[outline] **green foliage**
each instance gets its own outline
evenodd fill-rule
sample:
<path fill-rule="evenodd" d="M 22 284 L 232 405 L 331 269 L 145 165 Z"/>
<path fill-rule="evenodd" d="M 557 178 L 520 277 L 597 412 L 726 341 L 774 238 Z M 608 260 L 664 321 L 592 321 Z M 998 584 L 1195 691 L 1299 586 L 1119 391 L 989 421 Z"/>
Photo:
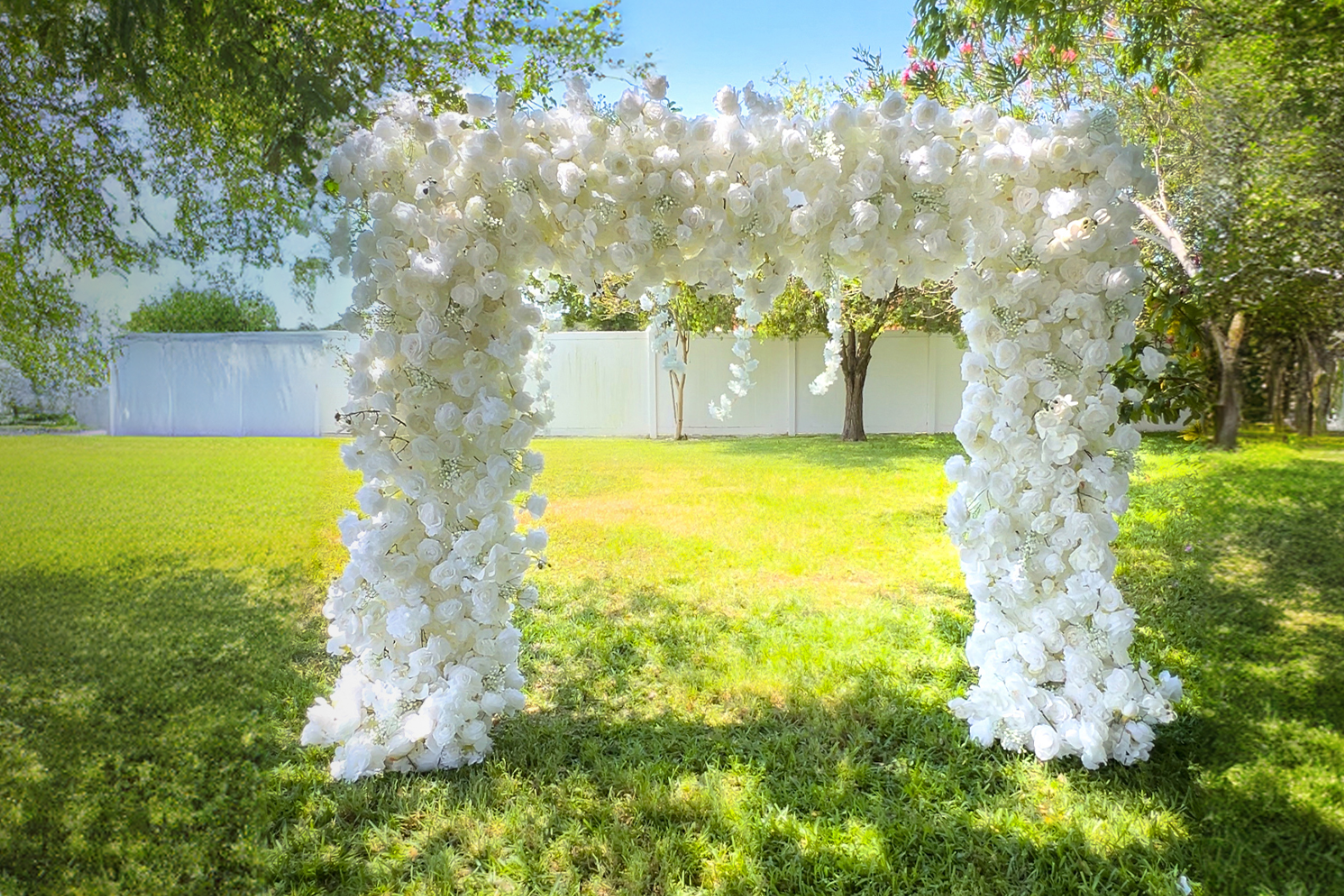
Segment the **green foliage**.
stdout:
<path fill-rule="evenodd" d="M 105 381 L 113 348 L 97 316 L 70 297 L 68 279 L 61 276 L 37 272 L 16 263 L 12 257 L 0 252 L 0 359 L 9 363 L 28 381 L 42 406 L 63 410 L 75 396 Z"/>
<path fill-rule="evenodd" d="M 1194 70 L 1203 58 L 1203 48 L 1183 26 L 1192 6 L 1181 0 L 1115 0 L 1099 4 L 1082 0 L 1061 3 L 1023 0 L 916 0 L 914 34 L 923 53 L 938 60 L 954 54 L 956 42 L 980 39 L 999 41 L 1028 37 L 1034 45 L 1057 52 L 1086 50 L 1094 38 L 1114 43 L 1113 55 L 1120 77 L 1131 77 L 1139 73 L 1155 73 L 1165 84 L 1176 70 Z"/>
<path fill-rule="evenodd" d="M 288 237 L 321 235 L 337 200 L 319 188 L 320 162 L 350 126 L 368 123 L 386 99 L 401 90 L 424 96 L 438 109 L 462 109 L 459 91 L 464 78 L 485 75 L 520 97 L 546 102 L 553 81 L 569 72 L 591 73 L 620 39 L 615 0 L 603 0 L 587 8 L 563 10 L 544 0 L 471 0 L 463 5 L 414 0 L 369 3 L 358 0 L 218 0 L 186 3 L 157 0 L 0 0 L 0 216 L 0 271 L 17 270 L 42 283 L 44 305 L 30 285 L 18 291 L 33 296 L 33 315 L 50 323 L 63 315 L 74 327 L 57 335 L 65 358 L 97 358 L 86 343 L 92 316 L 70 309 L 66 280 L 39 277 L 47 267 L 91 274 L 147 268 L 167 257 L 197 265 L 218 252 L 251 267 L 292 266 L 298 292 L 308 298 L 331 267 L 326 257 L 295 257 L 283 245 Z M 64 368 L 76 382 L 106 365 L 93 362 Z M 174 208 L 172 228 L 164 228 L 153 211 Z"/>
<path fill-rule="evenodd" d="M 869 334 L 872 339 L 885 329 L 899 329 L 941 333 L 960 333 L 960 312 L 950 303 L 951 284 L 929 283 L 916 288 L 899 286 L 886 296 L 875 298 L 862 293 L 855 284 L 846 284 L 842 289 L 842 322 L 846 328 Z M 757 330 L 758 335 L 794 339 L 813 333 L 827 334 L 827 318 L 824 298 L 820 293 L 810 290 L 798 279 L 791 277 L 785 291 L 777 299 Z"/>
<path fill-rule="evenodd" d="M 1147 339 L 1163 341 L 1181 356 L 1174 382 L 1148 391 L 1168 411 L 1181 405 L 1231 420 L 1219 436 L 1235 438 L 1235 418 L 1240 414 L 1243 373 L 1268 386 L 1270 406 L 1284 407 L 1280 393 L 1291 378 L 1309 384 L 1298 392 L 1296 418 L 1310 417 L 1314 399 L 1337 368 L 1342 346 L 1334 336 L 1344 327 L 1344 194 L 1337 175 L 1344 165 L 1344 3 L 1338 2 L 1131 2 L 1045 4 L 1024 0 L 921 0 L 915 36 L 922 52 L 942 56 L 958 48 L 974 68 L 986 69 L 992 48 L 1014 50 L 1030 80 L 1020 85 L 1015 100 L 1052 112 L 1076 105 L 1114 107 L 1126 138 L 1146 146 L 1160 185 L 1154 198 L 1139 197 L 1152 244 L 1144 259 L 1156 287 L 1148 290 Z M 1192 384 L 1203 374 L 1205 396 L 1197 401 Z M 1251 399 L 1251 412 L 1266 413 L 1266 402 Z"/>
<path fill-rule="evenodd" d="M 738 302 L 733 296 L 708 294 L 698 286 L 678 282 L 674 287 L 667 308 L 677 332 L 685 336 L 703 336 L 718 332 L 729 332 L 733 329 Z"/>
<path fill-rule="evenodd" d="M 828 323 L 825 302 L 821 294 L 809 289 L 800 278 L 790 277 L 783 292 L 776 298 L 771 308 L 756 329 L 757 336 L 796 340 L 806 335 L 827 333 Z"/>
<path fill-rule="evenodd" d="M 221 281 L 203 288 L 191 287 L 178 283 L 164 296 L 145 300 L 133 311 L 124 328 L 130 332 L 200 333 L 265 331 L 279 329 L 277 312 L 273 302 L 261 292 Z"/>
<path fill-rule="evenodd" d="M 546 288 L 549 303 L 560 310 L 562 328 L 568 330 L 624 331 L 642 330 L 647 324 L 647 317 L 637 304 L 628 302 L 618 293 L 624 282 L 619 282 L 609 288 L 605 281 L 593 295 L 584 294 L 568 277 L 552 275 Z"/>
<path fill-rule="evenodd" d="M 298 747 L 304 710 L 335 678 L 318 607 L 344 556 L 333 522 L 357 485 L 328 440 L 0 438 L 0 467 L 27 471 L 0 482 L 0 813 L 0 889 L 20 896 L 113 891 L 124 894 L 608 892 L 1077 894 L 1176 896 L 1181 875 L 1204 896 L 1331 895 L 1341 868 L 1344 688 L 1344 556 L 1337 510 L 1344 502 L 1340 440 L 1303 440 L 1299 449 L 1252 437 L 1238 455 L 1209 454 L 1168 438 L 1145 441 L 1118 545 L 1121 583 L 1141 614 L 1135 653 L 1185 676 L 1187 698 L 1147 764 L 1096 771 L 973 746 L 944 704 L 970 681 L 961 648 L 973 620 L 941 518 L 948 490 L 941 464 L 957 443 L 947 435 L 840 444 L 825 438 L 707 440 L 675 444 L 630 440 L 548 439 L 541 487 L 552 496 L 552 549 L 538 608 L 519 615 L 531 710 L 503 724 L 487 761 L 458 771 L 331 784 L 324 753 Z"/>
<path fill-rule="evenodd" d="M 461 83 L 468 76 L 487 75 L 522 99 L 545 99 L 557 77 L 576 71 L 590 74 L 619 39 L 616 5 L 608 0 L 583 9 L 563 11 L 545 0 L 473 0 L 463 6 L 416 0 L 372 4 L 343 0 L 217 0 L 208 4 L 163 3 L 158 0 L 0 0 L 5 25 L 0 66 L 6 84 L 0 132 L 0 169 L 6 176 L 0 200 L 17 222 L 11 240 L 30 249 L 40 243 L 82 270 L 128 267 L 165 253 L 195 261 L 212 252 L 236 253 L 250 264 L 274 265 L 284 259 L 280 239 L 311 230 L 311 206 L 322 199 L 315 170 L 336 138 L 351 125 L 369 122 L 381 99 L 399 90 L 422 96 L 438 109 L 462 109 Z M 138 241 L 121 225 L 126 217 L 144 223 L 149 192 L 176 200 L 175 233 Z M 106 182 L 117 185 L 112 193 L 88 187 Z"/>

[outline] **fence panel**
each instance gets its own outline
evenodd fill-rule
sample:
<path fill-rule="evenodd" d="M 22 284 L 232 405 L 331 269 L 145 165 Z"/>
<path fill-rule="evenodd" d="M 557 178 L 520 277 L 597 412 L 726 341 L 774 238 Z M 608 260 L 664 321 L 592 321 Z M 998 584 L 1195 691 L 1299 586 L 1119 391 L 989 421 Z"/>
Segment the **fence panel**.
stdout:
<path fill-rule="evenodd" d="M 358 339 L 344 332 L 299 332 L 234 334 L 137 334 L 126 338 L 103 404 L 112 435 L 243 435 L 308 436 L 336 433 L 335 411 L 345 404 L 345 373 L 338 363 L 339 354 L 354 349 Z M 809 385 L 822 368 L 823 337 L 757 341 L 752 354 L 759 362 L 750 394 L 734 400 L 732 417 L 720 422 L 708 414 L 708 405 L 726 391 L 734 341 L 728 335 L 693 339 L 686 383 L 685 432 L 695 435 L 839 433 L 843 419 L 844 383 L 838 380 L 825 395 L 812 395 Z M 642 332 L 562 332 L 548 335 L 554 347 L 549 377 L 556 414 L 548 433 L 561 436 L 670 436 L 674 430 L 669 380 L 650 350 L 649 334 Z M 950 431 L 961 411 L 960 351 L 949 336 L 890 332 L 875 342 L 865 393 L 865 423 L 869 433 Z"/>

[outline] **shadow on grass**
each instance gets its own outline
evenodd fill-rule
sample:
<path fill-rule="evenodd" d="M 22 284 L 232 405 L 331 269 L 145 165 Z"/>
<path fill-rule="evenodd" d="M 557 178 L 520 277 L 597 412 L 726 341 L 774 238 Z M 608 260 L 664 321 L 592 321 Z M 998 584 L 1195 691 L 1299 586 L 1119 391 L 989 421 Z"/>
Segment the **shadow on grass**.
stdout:
<path fill-rule="evenodd" d="M 1179 874 L 1203 884 L 1205 894 L 1335 894 L 1344 872 L 1340 695 L 1344 580 L 1344 476 L 1336 462 L 1295 456 L 1266 466 L 1249 457 L 1202 459 L 1181 478 L 1139 484 L 1120 544 L 1128 593 L 1148 627 L 1140 653 L 1187 676 L 1189 700 L 1147 764 L 1094 771 L 971 747 L 944 703 L 969 677 L 964 664 L 945 660 L 965 636 L 970 616 L 955 608 L 924 615 L 783 607 L 767 618 L 738 618 L 691 605 L 658 588 L 597 581 L 547 596 L 543 608 L 522 618 L 534 707 L 499 727 L 496 751 L 479 767 L 332 785 L 322 755 L 296 745 L 304 708 L 333 674 L 301 575 L 282 571 L 263 581 L 171 563 L 129 565 L 97 578 L 29 568 L 0 572 L 0 892 L 251 893 L 475 892 L 756 893 L 1175 894 Z M 755 692 L 736 686 L 729 671 L 784 662 L 783 685 Z M 864 630 L 861 639 L 828 636 L 845 627 Z"/>
<path fill-rule="evenodd" d="M 846 469 L 873 469 L 899 466 L 902 461 L 912 460 L 941 466 L 949 456 L 962 450 L 956 438 L 949 434 L 916 434 L 912 435 L 873 435 L 865 442 L 843 442 L 836 436 L 755 437 L 727 438 L 715 441 L 725 454 L 758 457 L 765 461 L 776 459 Z"/>
<path fill-rule="evenodd" d="M 31 566 L 0 570 L 0 852 L 0 892 L 229 892 L 245 874 L 238 844 L 266 806 L 266 773 L 281 763 L 301 758 L 294 733 L 321 677 L 331 674 L 313 624 L 313 595 L 298 570 L 277 570 L 249 579 L 216 570 L 190 569 L 182 556 L 121 562 L 101 575 L 77 574 Z"/>
<path fill-rule="evenodd" d="M 1164 733 L 1153 762 L 1126 772 L 1124 779 L 1184 806 L 1193 831 L 1206 845 L 1193 869 L 1217 892 L 1248 892 L 1242 881 L 1263 880 L 1267 892 L 1340 892 L 1344 885 L 1344 740 L 1344 467 L 1344 440 L 1308 440 L 1309 454 L 1282 449 L 1226 455 L 1193 455 L 1182 476 L 1138 482 L 1132 490 L 1133 510 L 1123 521 L 1117 550 L 1125 570 L 1122 585 L 1148 627 L 1147 639 L 1187 681 L 1181 720 Z M 1250 438 L 1247 446 L 1268 445 L 1281 440 Z"/>
<path fill-rule="evenodd" d="M 778 647 L 778 620 L 743 620 L 692 607 L 646 586 L 605 604 L 597 587 L 565 593 L 524 622 L 541 708 L 501 724 L 495 752 L 482 766 L 410 780 L 393 778 L 313 793 L 272 842 L 267 863 L 276 881 L 297 892 L 360 892 L 421 886 L 463 892 L 521 891 L 659 893 L 687 887 L 734 893 L 1172 894 L 1182 873 L 1218 894 L 1330 894 L 1344 835 L 1332 821 L 1287 796 L 1282 779 L 1262 776 L 1250 790 L 1207 777 L 1201 765 L 1223 731 L 1201 713 L 1164 732 L 1152 763 L 1087 772 L 1074 761 L 1042 765 L 1029 758 L 967 745 L 964 725 L 946 710 L 945 699 L 967 680 L 965 666 L 936 668 L 923 675 L 900 663 L 902 650 L 923 650 L 922 640 L 962 634 L 957 615 L 882 633 L 869 655 L 816 656 L 826 679 L 818 686 L 801 674 L 781 695 L 723 690 L 724 670 L 734 658 L 752 661 Z M 1254 763 L 1258 748 L 1242 740 L 1230 760 Z"/>

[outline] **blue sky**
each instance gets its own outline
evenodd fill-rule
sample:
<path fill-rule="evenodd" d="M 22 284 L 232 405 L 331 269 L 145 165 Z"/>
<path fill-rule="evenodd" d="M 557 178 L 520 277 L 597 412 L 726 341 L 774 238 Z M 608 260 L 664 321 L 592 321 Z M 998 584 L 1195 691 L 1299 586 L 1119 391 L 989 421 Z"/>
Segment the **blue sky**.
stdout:
<path fill-rule="evenodd" d="M 724 83 L 737 87 L 753 80 L 759 90 L 781 64 L 794 79 L 837 79 L 853 68 L 853 48 L 858 45 L 881 51 L 891 66 L 901 68 L 913 17 L 909 0 L 884 4 L 854 0 L 746 0 L 742 2 L 712 2 L 708 0 L 625 0 L 621 3 L 625 48 L 631 57 L 651 50 L 656 67 L 670 79 L 669 96 L 690 114 L 712 113 L 712 97 Z"/>
<path fill-rule="evenodd" d="M 909 0 L 885 4 L 850 0 L 782 0 L 773 3 L 766 0 L 621 0 L 625 58 L 636 59 L 650 51 L 659 72 L 669 77 L 669 98 L 691 115 L 712 113 L 712 97 L 723 84 L 739 87 L 752 80 L 758 89 L 768 90 L 767 82 L 782 65 L 793 79 L 836 80 L 853 68 L 853 49 L 857 44 L 882 53 L 890 67 L 901 67 L 913 17 Z M 157 273 L 83 279 L 76 283 L 76 297 L 106 316 L 118 314 L 123 321 L 144 297 L 164 292 L 176 279 L 191 281 L 192 274 L 184 265 L 164 264 Z M 253 272 L 246 278 L 275 301 L 283 327 L 293 327 L 306 320 L 321 326 L 334 321 L 348 304 L 352 282 L 344 277 L 319 286 L 316 305 L 312 313 L 291 296 L 289 272 L 279 269 L 264 274 Z M 593 86 L 593 92 L 616 97 L 624 86 L 608 79 Z"/>

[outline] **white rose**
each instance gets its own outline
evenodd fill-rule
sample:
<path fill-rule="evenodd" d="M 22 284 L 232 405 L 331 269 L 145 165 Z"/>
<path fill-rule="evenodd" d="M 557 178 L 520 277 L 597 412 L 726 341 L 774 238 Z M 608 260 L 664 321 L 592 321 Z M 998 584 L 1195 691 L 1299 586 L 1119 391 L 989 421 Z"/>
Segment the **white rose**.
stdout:
<path fill-rule="evenodd" d="M 408 363 L 413 366 L 422 366 L 427 359 L 428 353 L 424 339 L 416 332 L 402 337 L 401 344 L 401 350 Z"/>
<path fill-rule="evenodd" d="M 717 92 L 714 101 L 714 106 L 722 115 L 735 116 L 739 113 L 740 109 L 737 93 L 735 89 L 726 85 Z"/>
<path fill-rule="evenodd" d="M 1007 370 L 1016 364 L 1021 354 L 1021 345 L 1014 339 L 1004 339 L 996 344 L 994 348 L 995 365 L 1001 370 Z"/>
<path fill-rule="evenodd" d="M 1021 215 L 1025 215 L 1037 206 L 1039 199 L 1039 191 L 1033 187 L 1019 185 L 1014 188 L 1012 198 L 1014 210 Z"/>
<path fill-rule="evenodd" d="M 643 83 L 646 92 L 653 100 L 661 100 L 665 98 L 668 86 L 668 80 L 666 76 L 659 75 L 646 77 Z"/>
<path fill-rule="evenodd" d="M 726 198 L 728 208 L 733 214 L 739 217 L 745 217 L 751 210 L 753 203 L 752 193 L 746 185 L 739 183 L 734 183 L 727 189 Z"/>
<path fill-rule="evenodd" d="M 548 536 L 546 530 L 541 528 L 535 528 L 528 531 L 525 537 L 526 549 L 534 553 L 539 553 L 545 550 L 548 543 Z"/>
<path fill-rule="evenodd" d="M 879 107 L 879 113 L 889 119 L 896 119 L 903 115 L 906 109 L 906 101 L 904 95 L 898 90 L 889 90 L 884 97 Z"/>
<path fill-rule="evenodd" d="M 641 117 L 644 103 L 643 99 L 633 90 L 625 90 L 616 106 L 617 117 L 625 124 L 631 124 Z"/>
<path fill-rule="evenodd" d="M 425 538 L 417 545 L 416 556 L 423 565 L 433 567 L 441 560 L 444 554 L 443 544 L 435 538 Z"/>
<path fill-rule="evenodd" d="M 987 104 L 978 104 L 972 112 L 971 117 L 971 125 L 974 131 L 981 134 L 988 134 L 994 131 L 999 121 L 999 117 L 996 111 Z"/>
<path fill-rule="evenodd" d="M 565 161 L 560 164 L 557 170 L 557 179 L 562 195 L 570 199 L 577 197 L 586 180 L 586 173 L 571 161 Z"/>
<path fill-rule="evenodd" d="M 1110 266 L 1106 262 L 1098 261 L 1091 264 L 1082 280 L 1083 288 L 1092 293 L 1099 293 L 1105 290 L 1108 276 L 1110 272 Z"/>
<path fill-rule="evenodd" d="M 1139 358 L 1140 366 L 1145 377 L 1151 380 L 1159 379 L 1163 374 L 1169 361 L 1169 357 L 1150 345 L 1144 349 Z"/>
<path fill-rule="evenodd" d="M 943 107 L 938 103 L 925 97 L 920 97 L 913 105 L 911 123 L 917 130 L 928 130 L 934 126 Z"/>
<path fill-rule="evenodd" d="M 463 283 L 459 283 L 451 289 L 450 294 L 451 299 L 457 304 L 463 308 L 469 310 L 474 307 L 479 303 L 479 295 L 476 289 L 470 285 Z"/>
<path fill-rule="evenodd" d="M 879 219 L 879 213 L 876 207 L 866 200 L 861 200 L 851 205 L 851 216 L 856 233 L 864 233 L 876 226 Z"/>
<path fill-rule="evenodd" d="M 781 136 L 781 150 L 786 162 L 792 167 L 797 168 L 803 165 L 808 160 L 809 152 L 808 140 L 804 134 L 797 129 L 789 128 L 784 131 Z"/>
<path fill-rule="evenodd" d="M 684 169 L 678 169 L 672 173 L 669 185 L 672 196 L 684 202 L 690 200 L 695 196 L 696 186 L 694 176 Z"/>
<path fill-rule="evenodd" d="M 1106 292 L 1107 298 L 1116 298 L 1124 296 L 1138 287 L 1143 281 L 1145 274 L 1141 267 L 1134 265 L 1126 265 L 1111 270 L 1107 277 L 1106 286 Z"/>
<path fill-rule="evenodd" d="M 1082 199 L 1077 190 L 1067 190 L 1055 188 L 1049 191 L 1042 200 L 1042 208 L 1047 217 L 1058 218 L 1066 216 L 1081 203 Z"/>
<path fill-rule="evenodd" d="M 488 478 L 478 481 L 475 492 L 476 506 L 482 510 L 488 508 L 502 500 L 504 496 L 503 491 L 497 483 Z"/>
<path fill-rule="evenodd" d="M 364 513 L 371 516 L 381 512 L 387 505 L 386 497 L 378 487 L 370 484 L 362 487 L 356 491 L 356 499 Z"/>
<path fill-rule="evenodd" d="M 409 446 L 410 453 L 419 461 L 427 463 L 437 460 L 439 455 L 438 444 L 430 435 L 420 435 L 412 439 Z"/>
<path fill-rule="evenodd" d="M 467 107 L 467 115 L 476 118 L 486 118 L 493 114 L 495 104 L 493 99 L 485 95 L 468 93 L 464 95 Z"/>
<path fill-rule="evenodd" d="M 1106 365 L 1110 352 L 1110 347 L 1107 341 L 1099 339 L 1088 340 L 1081 353 L 1081 359 L 1084 365 L 1092 367 L 1101 367 Z"/>
<path fill-rule="evenodd" d="M 683 210 L 680 221 L 692 230 L 699 230 L 705 225 L 707 218 L 704 209 L 698 206 L 691 206 Z"/>
<path fill-rule="evenodd" d="M 800 237 L 808 237 L 816 227 L 816 214 L 814 209 L 811 205 L 798 207 L 790 214 L 790 229 L 792 233 Z"/>
<path fill-rule="evenodd" d="M 1063 136 L 1055 136 L 1050 139 L 1046 147 L 1045 155 L 1047 164 L 1055 171 L 1065 171 L 1073 167 L 1077 157 L 1077 153 L 1073 141 Z"/>
<path fill-rule="evenodd" d="M 1041 724 L 1034 727 L 1031 733 L 1033 750 L 1038 759 L 1042 761 L 1048 761 L 1058 756 L 1062 746 L 1062 740 L 1054 727 L 1047 724 Z"/>
<path fill-rule="evenodd" d="M 421 504 L 417 513 L 419 519 L 425 529 L 427 535 L 432 536 L 443 530 L 445 524 L 444 505 L 435 500 Z"/>

